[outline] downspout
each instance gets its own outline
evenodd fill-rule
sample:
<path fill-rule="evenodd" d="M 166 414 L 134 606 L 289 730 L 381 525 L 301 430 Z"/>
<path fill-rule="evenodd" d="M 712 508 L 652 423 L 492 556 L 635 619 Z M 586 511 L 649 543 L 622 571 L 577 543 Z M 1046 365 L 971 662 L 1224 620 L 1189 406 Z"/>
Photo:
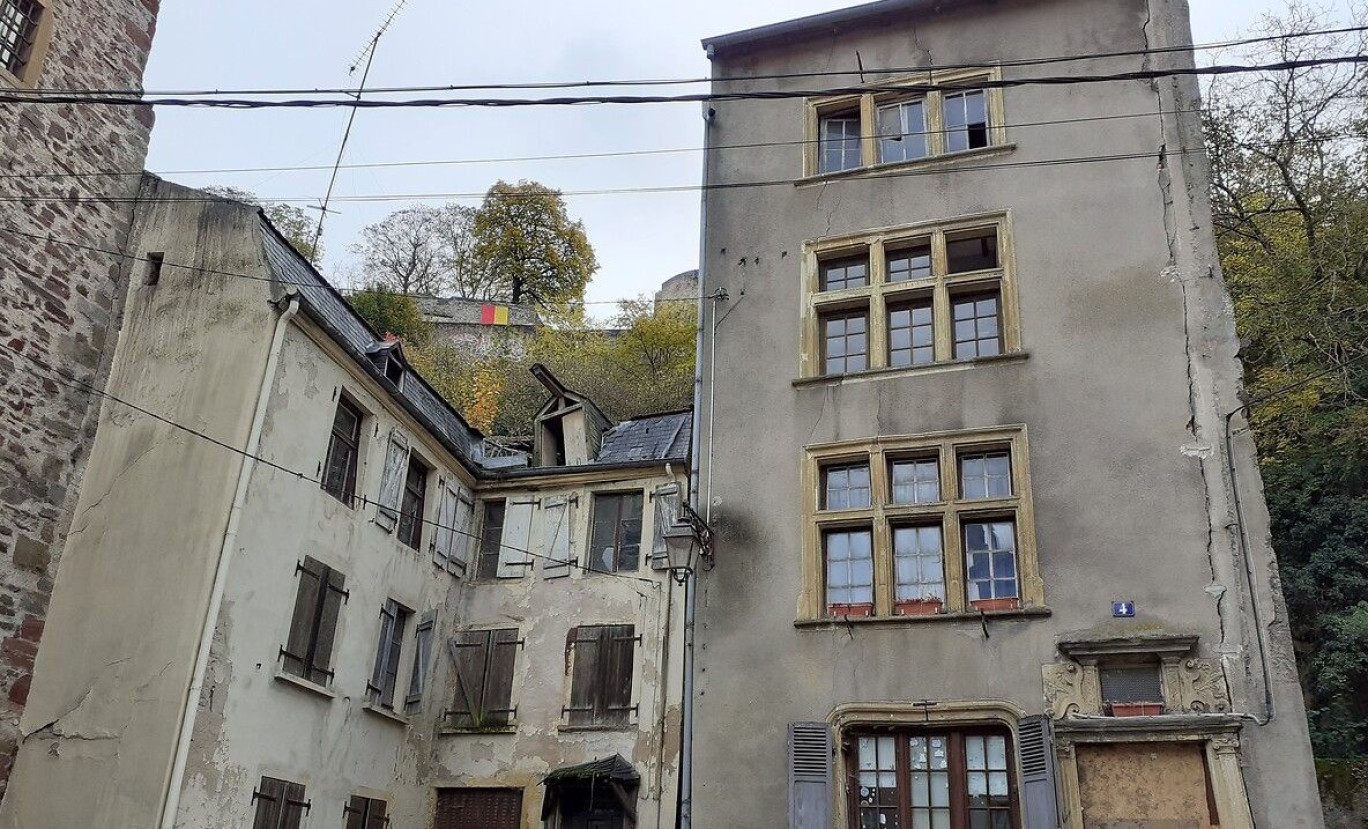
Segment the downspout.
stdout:
<path fill-rule="evenodd" d="M 705 104 L 703 114 L 705 124 L 704 151 L 700 205 L 700 222 L 694 388 L 692 426 L 689 503 L 697 511 L 699 506 L 699 464 L 701 456 L 702 395 L 703 387 L 704 303 L 706 287 L 708 182 L 710 165 L 710 130 L 716 112 Z M 692 829 L 692 769 L 694 698 L 694 649 L 696 572 L 689 572 L 684 587 L 683 662 L 682 729 L 677 826 L 681 829 Z M 708 423 L 710 444 L 712 423 Z M 715 303 L 710 313 L 715 314 Z M 709 363 L 714 358 L 710 352 Z"/>
<path fill-rule="evenodd" d="M 173 829 L 176 820 L 199 699 L 205 680 L 213 637 L 227 583 L 228 570 L 237 542 L 238 529 L 244 504 L 255 466 L 270 395 L 288 322 L 300 311 L 298 295 L 291 297 L 288 307 L 278 317 L 258 396 L 234 496 L 229 513 L 199 640 L 191 682 L 187 690 L 176 747 L 159 822 L 160 829 Z"/>

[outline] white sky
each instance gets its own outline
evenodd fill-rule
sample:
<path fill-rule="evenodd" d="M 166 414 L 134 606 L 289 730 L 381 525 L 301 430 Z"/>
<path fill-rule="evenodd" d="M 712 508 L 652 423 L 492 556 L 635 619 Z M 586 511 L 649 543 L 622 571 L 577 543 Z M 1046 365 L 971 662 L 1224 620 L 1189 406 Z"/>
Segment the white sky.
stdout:
<path fill-rule="evenodd" d="M 691 3 L 660 3 L 637 0 L 506 0 L 494 3 L 410 0 L 380 45 L 368 86 L 390 86 L 706 76 L 709 66 L 699 45 L 700 38 L 855 4 L 850 0 L 697 0 Z M 356 85 L 346 70 L 389 10 L 392 0 L 182 0 L 163 4 L 145 83 L 147 90 L 191 89 L 330 88 Z M 642 150 L 697 149 L 702 135 L 698 104 L 360 111 L 345 156 L 347 163 L 487 159 Z M 327 187 L 328 170 L 227 174 L 180 174 L 180 170 L 332 164 L 347 116 L 344 109 L 232 111 L 161 108 L 153 135 L 147 168 L 190 186 L 229 185 L 253 191 L 266 199 L 320 199 Z M 569 211 L 584 222 L 601 265 L 586 298 L 599 302 L 651 292 L 668 276 L 697 265 L 698 193 L 569 196 Z M 699 182 L 701 153 L 693 151 L 631 157 L 342 170 L 335 195 L 482 193 L 497 179 L 533 179 L 562 190 L 689 185 Z M 1282 0 L 1192 0 L 1195 41 L 1202 43 L 1237 38 L 1266 11 L 1282 9 Z M 338 281 L 361 228 L 408 204 L 403 201 L 336 204 L 326 228 L 324 271 Z M 1349 18 L 1343 0 L 1327 0 L 1341 21 Z"/>

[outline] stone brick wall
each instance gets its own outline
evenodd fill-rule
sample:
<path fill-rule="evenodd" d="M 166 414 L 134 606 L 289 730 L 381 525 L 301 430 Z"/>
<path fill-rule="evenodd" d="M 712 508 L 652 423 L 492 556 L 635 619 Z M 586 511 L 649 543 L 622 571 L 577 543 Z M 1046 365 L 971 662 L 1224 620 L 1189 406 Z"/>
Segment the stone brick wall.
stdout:
<path fill-rule="evenodd" d="M 0 157 L 6 177 L 0 180 L 0 395 L 0 685 L 0 797 L 9 773 L 52 586 L 98 409 L 98 399 L 36 373 L 37 365 L 3 350 L 10 349 L 54 366 L 80 382 L 101 385 L 122 284 L 131 263 L 118 256 L 65 243 L 121 252 L 129 229 L 153 120 L 151 109 L 70 105 L 0 104 Z M 50 43 L 34 86 L 49 89 L 139 89 L 155 26 L 159 0 L 44 0 Z M 123 171 L 125 176 L 54 177 L 54 174 Z M 62 241 L 35 240 L 13 233 L 12 228 Z M 13 87 L 14 77 L 0 73 L 0 87 Z"/>

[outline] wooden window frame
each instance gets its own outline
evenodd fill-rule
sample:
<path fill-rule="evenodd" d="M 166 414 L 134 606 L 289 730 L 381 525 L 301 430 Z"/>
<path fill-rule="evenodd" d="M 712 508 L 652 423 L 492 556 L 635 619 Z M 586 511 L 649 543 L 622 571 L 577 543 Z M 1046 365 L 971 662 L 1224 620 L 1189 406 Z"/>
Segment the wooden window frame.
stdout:
<path fill-rule="evenodd" d="M 21 88 L 32 88 L 37 85 L 51 41 L 53 25 L 55 16 L 54 8 L 60 0 L 34 0 L 34 5 L 38 7 L 39 12 L 30 38 L 27 53 L 19 66 L 12 70 L 8 65 L 0 64 L 0 88 L 7 86 Z M 0 0 L 0 11 L 9 4 L 4 0 Z"/>
<path fill-rule="evenodd" d="M 826 605 L 824 531 L 845 528 L 871 528 L 873 533 L 874 567 L 874 605 L 871 616 L 880 619 L 912 621 L 928 618 L 896 607 L 896 565 L 892 531 L 899 526 L 940 524 L 943 549 L 944 605 L 936 615 L 976 614 L 980 611 L 1014 611 L 1044 607 L 1044 592 L 1039 570 L 1029 473 L 1029 450 L 1025 426 L 1017 425 L 985 429 L 889 437 L 807 446 L 803 462 L 804 516 L 803 557 L 804 576 L 799 602 L 799 621 L 819 621 L 842 617 L 828 612 Z M 1000 603 L 972 605 L 968 598 L 968 569 L 963 546 L 963 525 L 976 521 L 1007 518 L 1016 521 L 1016 570 L 1018 601 L 1009 609 Z M 1005 449 L 1010 452 L 1011 496 L 1002 498 L 963 499 L 960 494 L 958 454 Z M 872 502 L 866 509 L 823 510 L 824 468 L 867 461 L 872 473 Z M 892 500 L 891 462 L 908 458 L 929 459 L 934 456 L 938 462 L 940 500 L 931 503 L 895 504 Z"/>
<path fill-rule="evenodd" d="M 323 490 L 344 504 L 354 508 L 357 502 L 356 496 L 357 482 L 366 414 L 357 404 L 344 395 L 339 395 L 330 432 L 328 445 L 324 461 L 322 481 L 319 483 Z M 340 488 L 335 489 L 328 486 L 328 478 L 334 456 L 336 451 L 350 451 Z M 352 434 L 345 434 L 338 429 L 338 415 L 344 411 L 355 417 L 355 427 Z"/>
<path fill-rule="evenodd" d="M 642 490 L 593 492 L 589 528 L 589 547 L 586 553 L 586 573 L 603 573 L 636 572 L 641 568 L 645 515 L 646 496 Z M 597 552 L 595 543 L 600 512 L 609 501 L 616 503 L 613 538 L 613 557 L 612 566 L 605 570 L 598 567 Z M 633 518 L 625 508 L 626 500 L 636 498 L 639 510 L 635 517 L 637 522 L 636 561 L 634 566 L 624 566 L 623 549 L 632 545 L 623 543 L 623 525 Z"/>
<path fill-rule="evenodd" d="M 869 92 L 808 98 L 805 102 L 805 112 L 803 168 L 805 177 L 819 179 L 926 165 L 1012 150 L 1008 140 L 1003 92 L 1001 86 L 983 89 L 988 119 L 988 146 L 957 151 L 947 151 L 947 133 L 944 117 L 944 101 L 946 96 L 975 91 L 975 82 L 996 82 L 1001 80 L 1001 68 L 988 66 L 937 72 L 933 71 L 878 80 L 862 85 L 869 88 Z M 880 160 L 878 118 L 879 108 L 911 100 L 923 100 L 927 151 L 924 157 L 884 162 Z M 853 168 L 829 171 L 822 171 L 821 121 L 858 112 L 861 141 L 861 164 Z M 926 91 L 925 85 L 937 86 L 963 83 L 965 89 Z M 906 92 L 887 88 L 907 86 Z"/>
<path fill-rule="evenodd" d="M 595 624 L 572 627 L 567 633 L 566 648 L 567 703 L 562 710 L 564 720 L 560 729 L 631 728 L 640 706 L 632 701 L 635 693 L 637 654 L 643 637 L 632 624 Z M 580 647 L 592 645 L 597 649 L 592 663 L 584 661 Z M 615 666 L 614 660 L 603 656 L 605 644 L 619 660 Z M 612 682 L 616 674 L 617 683 Z"/>
<path fill-rule="evenodd" d="M 801 378 L 856 376 L 869 372 L 917 372 L 948 365 L 973 365 L 976 361 L 998 359 L 1022 352 L 1011 212 L 1006 211 L 886 228 L 844 236 L 809 241 L 804 244 L 799 374 Z M 952 304 L 957 296 L 995 293 L 998 299 L 1000 354 L 982 357 L 956 358 Z M 905 366 L 891 366 L 890 310 L 928 301 L 932 307 L 933 361 Z M 862 313 L 867 321 L 866 369 L 842 374 L 827 374 L 824 321 L 829 316 Z M 950 274 L 946 238 L 988 229 L 997 233 L 998 267 Z M 822 263 L 855 255 L 868 255 L 870 276 L 868 286 L 827 291 L 820 289 Z M 931 276 L 894 282 L 888 280 L 888 255 L 925 240 L 931 242 Z"/>
<path fill-rule="evenodd" d="M 432 467 L 422 461 L 415 452 L 410 451 L 402 485 L 396 536 L 401 543 L 416 551 L 422 549 L 423 529 L 426 523 L 425 513 L 427 502 L 427 493 L 432 475 Z M 416 475 L 419 482 L 415 485 L 413 480 Z"/>

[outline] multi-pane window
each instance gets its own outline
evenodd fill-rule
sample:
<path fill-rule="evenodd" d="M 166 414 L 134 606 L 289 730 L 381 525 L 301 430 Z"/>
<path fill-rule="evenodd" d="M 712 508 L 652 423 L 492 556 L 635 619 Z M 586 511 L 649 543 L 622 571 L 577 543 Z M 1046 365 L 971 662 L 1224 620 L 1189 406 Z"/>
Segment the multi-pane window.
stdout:
<path fill-rule="evenodd" d="M 345 829 L 387 829 L 389 821 L 386 815 L 387 811 L 387 803 L 383 800 L 365 797 L 360 795 L 352 795 L 344 809 Z"/>
<path fill-rule="evenodd" d="M 805 145 L 804 168 L 807 175 L 835 174 L 880 165 L 911 163 L 955 153 L 1007 146 L 1001 88 L 976 88 L 1001 76 L 996 69 L 966 69 L 923 73 L 903 79 L 878 81 L 878 91 L 807 100 L 807 135 L 811 140 Z M 953 91 L 924 91 L 913 87 L 929 83 L 933 85 L 953 84 L 959 87 Z M 910 87 L 904 92 L 887 89 L 900 83 Z"/>
<path fill-rule="evenodd" d="M 504 501 L 485 501 L 483 507 L 483 517 L 479 542 L 479 558 L 477 564 L 477 578 L 495 578 L 498 574 L 502 541 L 503 529 L 506 507 Z"/>
<path fill-rule="evenodd" d="M 16 76 L 22 76 L 31 58 L 44 8 L 37 0 L 0 0 L 0 65 Z"/>
<path fill-rule="evenodd" d="M 1018 822 L 1014 807 L 1014 778 L 1008 758 L 1009 735 L 995 731 L 924 731 L 896 730 L 848 734 L 844 742 L 845 763 L 850 770 L 847 801 L 858 829 L 1016 829 Z"/>
<path fill-rule="evenodd" d="M 262 777 L 259 784 L 252 794 L 255 810 L 252 829 L 300 829 L 304 813 L 309 810 L 310 804 L 305 798 L 305 785 L 270 777 Z"/>
<path fill-rule="evenodd" d="M 807 245 L 806 311 L 801 369 L 805 377 L 840 375 L 868 370 L 911 367 L 997 356 L 1020 351 L 1010 259 L 1005 253 L 1007 218 L 1000 216 L 928 228 L 924 226 L 815 241 Z"/>
<path fill-rule="evenodd" d="M 298 583 L 295 605 L 287 641 L 280 651 L 283 671 L 320 685 L 328 685 L 332 679 L 331 658 L 341 605 L 348 596 L 345 586 L 345 577 L 337 571 L 307 556 L 296 568 Z"/>
<path fill-rule="evenodd" d="M 446 712 L 447 725 L 454 728 L 472 729 L 507 726 L 516 716 L 516 707 L 511 703 L 516 655 L 522 644 L 516 628 L 459 632 L 449 643 L 452 661 L 455 667 L 457 688 L 453 707 Z"/>
<path fill-rule="evenodd" d="M 351 505 L 354 499 L 359 452 L 362 417 L 360 411 L 344 398 L 340 398 L 338 402 L 330 437 L 323 473 L 322 488 L 346 504 Z"/>
<path fill-rule="evenodd" d="M 424 513 L 428 474 L 428 468 L 415 456 L 410 453 L 401 502 L 397 536 L 401 542 L 416 550 L 420 549 L 424 522 Z"/>
<path fill-rule="evenodd" d="M 1027 482 L 1024 432 L 1020 426 L 917 438 L 882 437 L 875 443 L 842 443 L 809 448 L 806 480 L 812 482 L 807 510 L 813 519 L 805 536 L 805 597 L 802 604 L 806 618 L 915 616 L 985 611 L 1009 611 L 1042 604 Z"/>
<path fill-rule="evenodd" d="M 593 501 L 593 515 L 592 534 L 589 555 L 589 569 L 599 572 L 635 571 L 639 568 L 644 497 L 641 492 L 624 493 L 596 494 Z"/>
<path fill-rule="evenodd" d="M 393 710 L 403 638 L 412 612 L 393 600 L 387 600 L 381 611 L 381 626 L 372 676 L 367 688 L 371 704 Z"/>
<path fill-rule="evenodd" d="M 571 628 L 567 638 L 567 654 L 571 676 L 570 703 L 564 710 L 567 724 L 573 726 L 612 726 L 627 725 L 636 708 L 632 703 L 633 678 L 635 646 L 640 640 L 632 625 L 593 625 Z"/>

